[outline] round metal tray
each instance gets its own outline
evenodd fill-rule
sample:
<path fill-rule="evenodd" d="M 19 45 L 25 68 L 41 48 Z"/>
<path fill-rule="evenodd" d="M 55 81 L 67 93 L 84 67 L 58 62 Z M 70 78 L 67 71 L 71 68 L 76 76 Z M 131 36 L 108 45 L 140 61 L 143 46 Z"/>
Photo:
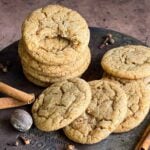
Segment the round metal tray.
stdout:
<path fill-rule="evenodd" d="M 0 110 L 0 150 L 6 149 L 9 150 L 64 150 L 67 144 L 74 144 L 76 148 L 80 150 L 133 150 L 145 128 L 150 121 L 150 113 L 141 125 L 129 132 L 120 134 L 112 134 L 106 139 L 96 144 L 90 145 L 83 145 L 75 143 L 69 140 L 64 134 L 62 130 L 46 133 L 38 130 L 34 125 L 31 130 L 26 133 L 20 133 L 11 127 L 9 119 L 11 112 L 15 109 L 9 109 L 5 110 Z M 131 37 L 111 30 L 90 27 L 91 37 L 89 45 L 91 49 L 92 59 L 91 63 L 88 69 L 82 77 L 88 81 L 97 79 L 101 78 L 103 71 L 100 65 L 100 61 L 104 53 L 111 48 L 129 44 L 144 45 L 143 43 Z M 0 63 L 4 63 L 4 65 L 7 61 L 11 62 L 7 73 L 0 72 L 0 80 L 12 86 L 27 92 L 33 92 L 37 94 L 37 95 L 44 89 L 35 85 L 34 85 L 27 80 L 23 75 L 21 66 L 17 51 L 18 43 L 17 41 L 0 52 Z M 8 145 L 8 143 L 15 142 L 16 137 L 21 134 L 25 135 L 29 138 L 31 138 L 31 145 L 26 145 L 20 144 L 17 147 Z M 103 38 L 107 33 L 111 33 L 115 40 L 115 44 L 109 45 L 103 49 L 99 49 L 99 46 L 103 39 Z M 31 106 L 27 106 L 21 108 L 26 109 L 30 112 Z M 1 93 L 0 97 L 4 96 Z"/>

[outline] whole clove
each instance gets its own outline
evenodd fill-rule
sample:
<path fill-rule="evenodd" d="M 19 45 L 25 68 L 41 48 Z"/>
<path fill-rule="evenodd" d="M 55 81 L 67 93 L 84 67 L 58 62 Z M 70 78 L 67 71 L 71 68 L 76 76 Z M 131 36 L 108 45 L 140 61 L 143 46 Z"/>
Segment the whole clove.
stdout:
<path fill-rule="evenodd" d="M 15 142 L 9 143 L 6 144 L 9 146 L 18 146 L 19 144 L 19 140 L 21 140 L 24 144 L 25 145 L 31 144 L 30 143 L 31 141 L 32 140 L 24 136 L 20 135 L 18 135 Z"/>
<path fill-rule="evenodd" d="M 115 39 L 114 41 L 112 34 L 108 33 L 104 38 L 104 39 L 100 45 L 99 47 L 100 49 L 105 47 L 106 46 L 110 44 L 114 44 L 115 43 Z"/>
<path fill-rule="evenodd" d="M 31 140 L 25 137 L 20 135 L 19 137 L 23 142 L 25 145 L 26 145 L 30 144 Z"/>

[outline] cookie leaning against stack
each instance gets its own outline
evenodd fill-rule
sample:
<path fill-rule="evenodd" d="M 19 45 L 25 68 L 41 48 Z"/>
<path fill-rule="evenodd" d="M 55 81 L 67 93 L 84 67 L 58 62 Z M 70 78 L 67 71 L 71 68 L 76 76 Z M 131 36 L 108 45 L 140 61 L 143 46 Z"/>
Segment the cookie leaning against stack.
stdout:
<path fill-rule="evenodd" d="M 87 68 L 90 62 L 91 58 L 90 50 L 88 47 L 90 37 L 90 33 L 86 22 L 84 18 L 75 11 L 72 10 L 59 5 L 48 5 L 48 6 L 36 10 L 31 13 L 24 22 L 22 26 L 22 38 L 19 44 L 19 53 L 21 60 L 24 73 L 27 78 L 32 82 L 38 85 L 46 86 L 53 82 L 60 81 L 64 79 L 68 79 L 76 77 L 82 75 Z"/>
<path fill-rule="evenodd" d="M 82 79 L 78 78 L 73 78 L 75 79 L 66 80 L 59 82 L 53 84 L 45 90 L 42 93 L 32 106 L 32 112 L 34 120 L 34 122 L 37 127 L 38 128 L 43 131 L 52 131 L 60 129 L 69 124 L 83 113 L 88 106 L 91 100 L 91 91 L 90 87 L 87 82 Z"/>
<path fill-rule="evenodd" d="M 124 132 L 129 131 L 134 128 L 138 126 L 144 119 L 148 113 L 150 108 L 150 102 L 149 100 L 150 96 L 149 92 L 150 90 L 149 85 L 150 67 L 150 48 L 144 46 L 130 45 L 126 45 L 128 46 L 124 46 L 116 48 L 115 48 L 107 52 L 103 57 L 101 63 L 103 68 L 108 74 L 104 73 L 104 78 L 110 79 L 114 82 L 115 82 L 119 83 L 121 87 L 125 92 L 127 96 L 128 102 L 128 110 L 127 115 L 125 119 L 118 127 L 115 131 L 116 132 Z"/>

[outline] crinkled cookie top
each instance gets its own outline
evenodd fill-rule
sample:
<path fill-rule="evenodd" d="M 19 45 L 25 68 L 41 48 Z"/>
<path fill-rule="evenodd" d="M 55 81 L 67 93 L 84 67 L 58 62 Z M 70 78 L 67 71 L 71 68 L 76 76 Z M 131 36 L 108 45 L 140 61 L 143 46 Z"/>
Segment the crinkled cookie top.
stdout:
<path fill-rule="evenodd" d="M 110 74 L 117 77 L 129 79 L 136 79 L 143 78 L 149 76 L 150 76 L 150 48 L 144 46 L 134 45 L 126 45 L 128 46 L 123 46 L 109 50 L 103 57 L 101 63 L 102 66 L 105 71 Z"/>
<path fill-rule="evenodd" d="M 90 35 L 89 31 L 88 26 L 84 18 L 78 13 L 77 12 L 62 6 L 58 5 L 48 5 L 48 6 L 38 9 L 34 11 L 28 16 L 24 22 L 22 27 L 22 31 L 23 39 L 27 48 L 28 52 L 36 59 L 41 62 L 47 64 L 66 64 L 71 62 L 72 61 L 77 59 L 78 55 L 78 53 L 82 51 L 83 52 L 87 46 L 89 42 Z"/>
<path fill-rule="evenodd" d="M 87 82 L 82 79 L 78 78 L 67 80 L 66 80 L 52 84 L 50 87 L 43 91 L 41 95 L 39 97 L 35 102 L 32 108 L 32 112 L 34 120 L 35 125 L 41 130 L 46 131 L 51 131 L 60 129 L 69 124 L 83 113 L 88 106 L 91 100 L 91 91 L 90 87 Z"/>

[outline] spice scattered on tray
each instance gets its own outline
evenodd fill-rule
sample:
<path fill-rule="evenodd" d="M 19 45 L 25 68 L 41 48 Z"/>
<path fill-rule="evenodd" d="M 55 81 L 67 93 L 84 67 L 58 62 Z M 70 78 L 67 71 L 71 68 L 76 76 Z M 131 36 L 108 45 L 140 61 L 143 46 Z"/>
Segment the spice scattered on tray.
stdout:
<path fill-rule="evenodd" d="M 6 73 L 7 71 L 8 73 L 8 69 L 10 65 L 10 63 L 11 62 L 7 61 L 4 63 L 0 63 L 0 72 Z"/>
<path fill-rule="evenodd" d="M 8 70 L 7 66 L 4 66 L 1 62 L 0 65 L 0 71 L 4 72 L 5 74 Z"/>
<path fill-rule="evenodd" d="M 21 136 L 19 136 L 21 140 L 22 140 L 25 145 L 26 145 L 30 144 L 31 140 L 31 139 L 28 138 L 20 135 Z"/>
<path fill-rule="evenodd" d="M 22 141 L 24 145 L 29 145 L 31 141 L 32 140 L 22 135 L 18 135 L 15 142 L 9 143 L 6 144 L 9 146 L 17 146 L 15 147 L 19 146 L 19 140 L 21 140 Z"/>
<path fill-rule="evenodd" d="M 108 33 L 104 38 L 104 39 L 100 45 L 99 48 L 101 49 L 105 47 L 106 46 L 111 44 L 112 46 L 115 42 L 115 40 L 113 38 L 112 34 Z"/>

